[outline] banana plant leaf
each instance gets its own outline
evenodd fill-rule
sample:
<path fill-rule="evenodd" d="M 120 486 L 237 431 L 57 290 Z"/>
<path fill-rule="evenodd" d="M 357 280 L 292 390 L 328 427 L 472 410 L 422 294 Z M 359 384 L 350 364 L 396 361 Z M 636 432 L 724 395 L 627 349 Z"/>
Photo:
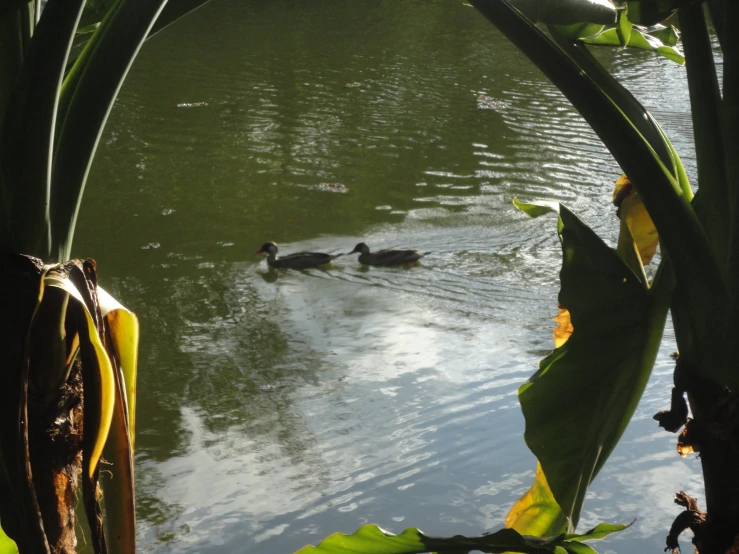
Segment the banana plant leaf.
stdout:
<path fill-rule="evenodd" d="M 408 528 L 397 536 L 384 531 L 376 525 L 364 525 L 352 535 L 334 533 L 316 546 L 309 545 L 299 550 L 296 554 L 421 554 L 431 552 L 442 554 L 464 554 L 474 551 L 493 553 L 515 552 L 526 554 L 542 554 L 546 553 L 565 554 L 579 554 L 596 552 L 590 547 L 585 545 L 581 541 L 596 540 L 627 528 L 631 524 L 602 524 L 582 535 L 573 534 L 569 535 L 561 534 L 555 537 L 546 539 L 530 536 L 525 536 L 512 529 L 505 529 L 478 537 L 466 537 L 459 535 L 449 538 L 431 537 L 414 528 Z"/>
<path fill-rule="evenodd" d="M 541 362 L 539 371 L 519 389 L 519 397 L 526 422 L 525 441 L 539 461 L 554 498 L 569 521 L 569 528 L 574 529 L 577 524 L 587 488 L 604 464 L 630 420 L 650 375 L 662 336 L 670 295 L 664 293 L 665 287 L 657 288 L 662 294 L 650 294 L 638 277 L 591 229 L 565 207 L 560 204 L 558 228 L 563 250 L 559 303 L 570 312 L 574 330 L 568 340 Z M 517 203 L 529 215 L 540 215 L 543 206 Z"/>
<path fill-rule="evenodd" d="M 627 0 L 627 6 L 629 19 L 634 23 L 647 26 L 659 23 L 670 17 L 679 7 L 680 0 Z"/>
<path fill-rule="evenodd" d="M 680 49 L 674 46 L 664 44 L 660 39 L 645 32 L 635 27 L 631 27 L 627 37 L 619 32 L 619 28 L 612 28 L 605 30 L 594 36 L 585 37 L 581 39 L 584 43 L 600 46 L 626 46 L 653 51 L 681 65 L 685 64 L 685 59 Z"/>
<path fill-rule="evenodd" d="M 106 513 L 105 524 L 107 532 L 107 545 L 109 554 L 136 554 L 136 541 L 133 455 L 134 434 L 135 386 L 139 329 L 138 321 L 135 315 L 124 307 L 99 286 L 97 292 L 102 315 L 105 319 L 108 335 L 106 343 L 114 371 L 116 391 L 115 404 L 109 436 L 103 451 L 104 457 L 111 465 L 108 471 L 102 475 L 100 481 L 106 501 Z"/>
<path fill-rule="evenodd" d="M 524 535 L 531 535 L 539 537 L 550 537 L 559 535 L 567 530 L 567 520 L 552 493 L 540 464 L 538 462 L 534 482 L 531 487 L 513 506 L 507 515 L 505 523 L 506 527 L 511 528 Z"/>

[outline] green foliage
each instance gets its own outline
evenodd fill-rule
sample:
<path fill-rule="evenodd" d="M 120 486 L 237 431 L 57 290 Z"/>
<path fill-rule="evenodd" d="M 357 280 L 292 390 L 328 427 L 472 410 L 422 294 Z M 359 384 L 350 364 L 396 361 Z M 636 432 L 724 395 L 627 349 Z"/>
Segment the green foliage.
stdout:
<path fill-rule="evenodd" d="M 600 470 L 617 443 L 631 418 L 648 380 L 661 339 L 668 306 L 666 301 L 654 303 L 637 275 L 589 227 L 561 205 L 558 229 L 563 251 L 559 304 L 570 312 L 574 332 L 568 340 L 540 363 L 540 369 L 518 392 L 526 423 L 525 440 L 539 460 L 555 498 L 570 522 L 571 529 L 576 526 L 588 486 Z M 527 208 L 527 213 L 534 216 L 533 209 Z"/>
<path fill-rule="evenodd" d="M 365 525 L 352 535 L 337 533 L 330 536 L 316 546 L 306 546 L 295 554 L 326 554 L 359 553 L 384 554 L 421 554 L 429 552 L 455 554 L 463 554 L 474 551 L 494 553 L 514 552 L 528 554 L 542 554 L 546 553 L 565 554 L 593 553 L 594 550 L 581 542 L 600 539 L 626 528 L 630 525 L 618 525 L 602 524 L 583 534 L 561 534 L 555 537 L 546 539 L 522 535 L 512 529 L 503 529 L 494 533 L 470 538 L 459 535 L 451 538 L 440 538 L 430 537 L 413 528 L 409 528 L 398 535 L 387 533 L 375 525 Z"/>
<path fill-rule="evenodd" d="M 76 434 L 84 421 L 84 434 L 60 442 L 82 450 L 82 500 L 91 532 L 89 542 L 95 552 L 135 552 L 135 507 L 133 487 L 133 465 L 136 353 L 139 328 L 134 316 L 117 304 L 103 313 L 98 305 L 93 265 L 42 266 L 40 261 L 20 254 L 61 262 L 69 258 L 77 214 L 93 157 L 110 110 L 125 76 L 145 39 L 208 0 L 175 1 L 170 9 L 162 10 L 167 0 L 50 0 L 41 10 L 39 1 L 5 2 L 0 10 L 0 234 L 0 258 L 5 283 L 17 278 L 19 290 L 3 290 L 5 304 L 18 307 L 0 335 L 5 354 L 0 421 L 0 495 L 17 502 L 0 505 L 3 526 L 19 546 L 0 533 L 0 553 L 68 550 L 69 544 L 48 544 L 55 539 L 63 543 L 70 530 L 57 528 L 74 506 L 63 507 L 64 517 L 48 516 L 74 496 L 77 487 L 66 480 L 55 482 L 56 471 L 78 472 L 79 452 L 67 452 L 58 466 L 41 472 L 34 464 L 27 444 L 40 451 L 50 447 L 28 427 L 31 420 L 42 430 L 67 422 L 63 433 Z M 54 407 L 67 405 L 58 395 L 82 395 L 78 384 L 67 382 L 79 358 L 84 391 L 83 410 L 71 421 L 73 409 L 55 419 Z M 114 464 L 113 478 L 103 481 L 107 504 L 108 539 L 106 548 L 98 484 L 99 462 L 104 449 L 106 458 Z M 28 388 L 41 397 L 30 409 Z M 40 497 L 39 490 L 53 490 L 60 498 Z"/>
<path fill-rule="evenodd" d="M 679 49 L 673 46 L 663 44 L 657 37 L 649 34 L 642 30 L 635 27 L 628 23 L 628 31 L 624 32 L 620 26 L 615 28 L 608 29 L 592 37 L 586 37 L 582 39 L 584 43 L 600 46 L 626 46 L 653 51 L 681 65 L 685 63 L 685 58 Z"/>
<path fill-rule="evenodd" d="M 35 28 L 34 2 L 22 4 L 14 11 L 0 13 L 0 45 L 4 46 L 0 69 L 3 83 L 16 83 L 12 89 L 0 88 L 0 114 L 6 114 L 0 134 L 0 215 L 4 225 L 0 229 L 0 252 L 31 254 L 46 260 L 62 261 L 69 258 L 76 219 L 90 166 L 105 123 L 124 78 L 145 39 L 187 13 L 207 2 L 203 0 L 178 1 L 165 10 L 166 0 L 99 0 L 92 2 L 74 0 L 68 3 L 48 2 Z"/>

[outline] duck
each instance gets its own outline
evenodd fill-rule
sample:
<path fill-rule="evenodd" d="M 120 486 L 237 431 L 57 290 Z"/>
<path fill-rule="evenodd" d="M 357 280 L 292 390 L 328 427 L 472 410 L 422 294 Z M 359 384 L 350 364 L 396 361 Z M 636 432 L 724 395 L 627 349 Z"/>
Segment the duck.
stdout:
<path fill-rule="evenodd" d="M 361 264 L 376 266 L 388 266 L 408 264 L 415 262 L 431 252 L 421 252 L 416 249 L 395 249 L 395 248 L 380 250 L 371 254 L 369 247 L 362 242 L 357 244 L 353 250 L 346 255 L 350 255 L 356 253 L 360 254 L 358 259 Z"/>
<path fill-rule="evenodd" d="M 300 252 L 289 254 L 283 257 L 277 258 L 278 248 L 274 242 L 265 242 L 255 254 L 268 253 L 267 262 L 270 267 L 278 269 L 304 269 L 313 268 L 329 264 L 335 259 L 344 254 L 332 254 L 313 252 Z"/>

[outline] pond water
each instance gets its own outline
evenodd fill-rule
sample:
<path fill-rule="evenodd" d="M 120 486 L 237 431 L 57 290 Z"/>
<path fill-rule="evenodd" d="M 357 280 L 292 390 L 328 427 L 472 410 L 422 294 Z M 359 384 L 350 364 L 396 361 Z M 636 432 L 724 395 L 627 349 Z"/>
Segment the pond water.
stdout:
<path fill-rule="evenodd" d="M 513 208 L 511 198 L 561 200 L 613 244 L 618 226 L 609 197 L 620 170 L 591 130 L 551 84 L 476 12 L 457 1 L 215 1 L 146 43 L 123 88 L 104 134 L 84 198 L 74 254 L 97 258 L 101 283 L 139 316 L 142 328 L 137 422 L 136 489 L 141 552 L 288 554 L 335 531 L 349 532 L 370 521 L 396 533 L 411 525 L 435 535 L 476 534 L 501 528 L 507 509 L 530 485 L 536 461 L 523 442 L 524 423 L 516 392 L 551 348 L 560 256 L 554 218 L 531 220 Z M 679 511 L 671 496 L 680 488 L 701 499 L 700 461 L 677 457 L 674 437 L 660 430 L 650 416 L 668 405 L 674 338 L 669 329 L 654 372 L 632 424 L 588 494 L 580 529 L 602 521 L 638 521 L 629 530 L 596 546 L 600 552 L 661 552 L 670 523 Z M 657 116 L 682 154 L 691 176 L 695 174 L 684 67 L 642 52 L 607 53 L 599 55 Z M 354 257 L 339 258 L 331 269 L 273 273 L 253 252 L 266 240 L 275 240 L 283 253 L 307 249 L 347 253 L 360 240 L 375 248 L 405 245 L 431 252 L 417 268 L 361 268 Z"/>

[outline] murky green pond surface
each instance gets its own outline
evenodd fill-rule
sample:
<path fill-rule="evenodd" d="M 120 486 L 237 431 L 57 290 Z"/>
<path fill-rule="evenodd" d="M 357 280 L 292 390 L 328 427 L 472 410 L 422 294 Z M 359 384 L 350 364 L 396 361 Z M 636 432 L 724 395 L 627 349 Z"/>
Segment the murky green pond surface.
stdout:
<path fill-rule="evenodd" d="M 147 43 L 124 86 L 101 143 L 82 208 L 74 254 L 98 259 L 101 283 L 139 315 L 142 327 L 137 425 L 136 473 L 140 547 L 143 552 L 288 554 L 335 531 L 350 532 L 369 521 L 395 532 L 414 525 L 431 534 L 477 534 L 499 528 L 510 505 L 531 483 L 535 462 L 522 440 L 524 424 L 515 392 L 552 346 L 560 251 L 553 219 L 529 220 L 512 208 L 511 198 L 561 200 L 611 242 L 617 227 L 609 196 L 620 170 L 588 127 L 543 76 L 473 9 L 454 1 L 216 1 Z M 680 488 L 700 497 L 699 461 L 678 458 L 673 437 L 659 430 L 650 416 L 668 405 L 673 339 L 669 330 L 657 367 L 631 426 L 589 493 L 580 525 L 640 519 L 626 532 L 599 545 L 600 552 L 659 552 L 672 519 L 678 512 L 671 495 Z M 684 68 L 644 53 L 603 53 L 604 58 L 663 123 L 694 176 L 688 101 L 683 92 Z M 271 273 L 253 252 L 268 239 L 278 242 L 283 253 L 305 249 L 348 252 L 361 239 L 374 248 L 405 245 L 432 252 L 418 268 L 361 268 L 354 257 L 341 258 L 327 271 Z"/>

